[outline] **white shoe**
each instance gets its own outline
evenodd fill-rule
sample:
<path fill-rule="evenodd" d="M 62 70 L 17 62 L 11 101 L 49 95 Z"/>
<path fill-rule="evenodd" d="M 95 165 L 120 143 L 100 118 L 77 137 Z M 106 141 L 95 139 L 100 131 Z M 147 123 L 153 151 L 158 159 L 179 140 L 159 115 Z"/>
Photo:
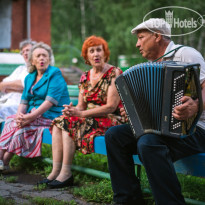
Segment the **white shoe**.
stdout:
<path fill-rule="evenodd" d="M 4 164 L 2 160 L 0 160 L 0 170 L 3 171 L 5 167 L 4 168 Z"/>

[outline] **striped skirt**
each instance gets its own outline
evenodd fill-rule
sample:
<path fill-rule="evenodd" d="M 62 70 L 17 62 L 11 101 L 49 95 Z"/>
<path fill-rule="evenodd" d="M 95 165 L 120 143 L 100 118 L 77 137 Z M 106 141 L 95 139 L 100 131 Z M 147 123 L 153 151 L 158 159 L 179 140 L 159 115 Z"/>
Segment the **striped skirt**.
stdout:
<path fill-rule="evenodd" d="M 52 120 L 41 117 L 38 118 L 29 124 L 28 124 L 22 128 L 18 128 L 15 119 L 15 115 L 14 115 L 7 117 L 0 139 L 0 149 L 2 149 L 20 156 L 28 158 L 32 158 L 36 157 L 41 156 L 41 151 L 42 137 L 43 131 L 45 128 L 49 128 L 52 121 Z"/>

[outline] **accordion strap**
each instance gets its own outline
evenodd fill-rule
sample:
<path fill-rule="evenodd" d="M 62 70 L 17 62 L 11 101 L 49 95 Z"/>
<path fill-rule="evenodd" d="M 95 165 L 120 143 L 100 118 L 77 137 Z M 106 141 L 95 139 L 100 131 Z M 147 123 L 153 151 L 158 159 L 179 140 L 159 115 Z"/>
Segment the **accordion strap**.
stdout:
<path fill-rule="evenodd" d="M 174 51 L 176 51 L 185 46 L 183 45 L 180 46 L 166 53 L 162 56 L 153 61 L 154 62 L 155 62 L 164 57 L 170 53 Z"/>

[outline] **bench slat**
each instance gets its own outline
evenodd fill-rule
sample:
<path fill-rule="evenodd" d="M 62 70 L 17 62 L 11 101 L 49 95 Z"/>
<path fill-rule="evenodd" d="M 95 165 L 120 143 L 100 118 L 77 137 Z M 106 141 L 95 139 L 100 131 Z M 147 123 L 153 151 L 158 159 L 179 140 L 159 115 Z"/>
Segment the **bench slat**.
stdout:
<path fill-rule="evenodd" d="M 174 164 L 176 172 L 178 173 L 195 176 L 201 177 L 205 177 L 205 153 L 200 153 L 202 154 L 198 154 L 187 157 L 177 161 Z M 96 136 L 94 140 L 94 152 L 100 154 L 107 155 L 105 142 L 104 136 Z M 51 135 L 48 138 L 48 134 L 50 134 L 46 130 L 45 135 L 45 137 L 43 132 L 43 143 L 45 143 L 50 141 L 52 141 L 48 139 L 51 138 Z M 134 155 L 133 158 L 135 164 L 138 165 L 142 165 L 141 161 L 139 159 L 138 155 Z"/>
<path fill-rule="evenodd" d="M 0 64 L 0 75 L 5 76 L 9 75 L 19 66 L 24 64 Z"/>
<path fill-rule="evenodd" d="M 179 160 L 174 163 L 175 169 L 177 173 L 201 177 L 205 177 L 205 153 L 201 153 L 199 154 L 193 155 Z M 99 136 L 94 139 L 94 149 L 95 153 L 106 155 L 106 148 L 104 136 Z M 142 165 L 141 161 L 139 159 L 138 155 L 134 155 L 133 158 L 135 164 L 138 165 Z"/>
<path fill-rule="evenodd" d="M 78 85 L 67 85 L 68 90 L 70 99 L 74 106 L 76 106 L 78 104 L 78 100 L 79 90 Z"/>

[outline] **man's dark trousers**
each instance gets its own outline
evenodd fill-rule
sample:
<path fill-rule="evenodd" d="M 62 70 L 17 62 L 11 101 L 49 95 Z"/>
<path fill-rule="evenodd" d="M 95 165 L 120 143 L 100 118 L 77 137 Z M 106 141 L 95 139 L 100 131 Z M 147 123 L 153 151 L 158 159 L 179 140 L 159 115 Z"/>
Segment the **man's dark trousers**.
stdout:
<path fill-rule="evenodd" d="M 131 204 L 130 201 L 141 201 L 142 195 L 139 181 L 135 174 L 134 164 L 132 156 L 134 154 L 138 154 L 145 168 L 150 185 L 157 205 L 177 205 L 186 204 L 181 193 L 181 187 L 176 174 L 173 164 L 173 162 L 184 157 L 201 152 L 205 152 L 205 130 L 198 127 L 194 135 L 187 137 L 183 139 L 179 139 L 151 134 L 147 134 L 140 137 L 137 142 L 128 124 L 123 125 L 115 126 L 110 128 L 105 135 L 109 168 L 114 196 L 114 201 L 117 203 Z"/>

